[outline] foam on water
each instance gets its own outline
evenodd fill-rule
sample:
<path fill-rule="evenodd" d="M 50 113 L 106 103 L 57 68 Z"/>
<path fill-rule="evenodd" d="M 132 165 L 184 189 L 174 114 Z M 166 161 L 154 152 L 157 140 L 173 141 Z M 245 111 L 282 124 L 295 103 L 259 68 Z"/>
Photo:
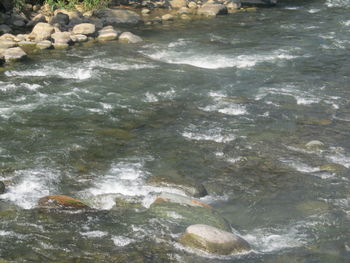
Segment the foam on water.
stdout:
<path fill-rule="evenodd" d="M 346 168 L 350 168 L 350 157 L 342 153 L 334 153 L 336 154 L 331 154 L 327 156 L 326 157 L 327 160 L 331 162 L 345 166 Z"/>
<path fill-rule="evenodd" d="M 327 7 L 350 7 L 350 1 L 348 0 L 327 0 L 325 3 Z"/>
<path fill-rule="evenodd" d="M 48 169 L 40 169 L 32 170 L 26 170 L 16 171 L 15 174 L 14 184 L 7 187 L 7 191 L 2 195 L 0 195 L 0 199 L 8 200 L 25 209 L 30 209 L 36 206 L 39 199 L 44 196 L 54 193 L 56 189 L 54 186 L 59 177 L 57 171 Z"/>
<path fill-rule="evenodd" d="M 200 129 L 196 127 L 190 126 L 192 127 L 187 128 L 182 134 L 183 137 L 193 140 L 204 141 L 213 141 L 219 143 L 226 143 L 232 141 L 236 139 L 236 136 L 231 132 L 229 133 L 220 128 L 203 129 L 203 130 Z"/>
<path fill-rule="evenodd" d="M 136 70 L 157 68 L 157 65 L 155 65 L 151 63 L 147 63 L 135 61 L 130 61 L 129 63 L 123 62 L 117 62 L 113 59 L 96 59 L 89 62 L 88 65 L 89 68 L 99 68 L 110 69 L 120 71 Z"/>
<path fill-rule="evenodd" d="M 91 203 L 91 206 L 100 209 L 111 209 L 115 204 L 115 198 L 121 195 L 127 199 L 129 197 L 139 197 L 141 200 L 143 205 L 147 207 L 154 201 L 156 193 L 165 192 L 178 193 L 176 194 L 185 195 L 183 191 L 166 187 L 159 187 L 146 185 L 145 181 L 146 177 L 150 176 L 148 172 L 144 170 L 142 161 L 138 162 L 132 161 L 122 161 L 113 164 L 111 168 L 107 173 L 107 174 L 96 179 L 93 183 L 94 186 L 81 192 L 80 195 L 89 202 Z"/>
<path fill-rule="evenodd" d="M 19 71 L 11 70 L 13 71 L 6 71 L 5 74 L 6 76 L 11 77 L 17 76 L 22 77 L 59 77 L 65 79 L 72 79 L 83 80 L 91 78 L 93 75 L 93 70 L 90 68 L 81 68 L 71 67 L 59 68 L 52 66 L 46 65 L 39 69 L 35 69 Z"/>
<path fill-rule="evenodd" d="M 123 247 L 126 246 L 131 243 L 135 241 L 135 240 L 129 238 L 124 236 L 112 236 L 112 238 L 111 238 L 115 245 L 119 247 Z"/>
<path fill-rule="evenodd" d="M 95 238 L 107 236 L 108 234 L 107 232 L 99 231 L 90 231 L 88 232 L 80 232 L 80 234 L 89 238 Z"/>
<path fill-rule="evenodd" d="M 318 167 L 313 167 L 306 164 L 298 160 L 289 159 L 281 158 L 278 160 L 280 161 L 285 164 L 286 164 L 290 167 L 300 172 L 305 173 L 310 173 L 319 172 L 320 170 L 320 168 Z"/>
<path fill-rule="evenodd" d="M 253 55 L 242 55 L 232 56 L 217 54 L 208 53 L 206 54 L 199 54 L 198 51 L 191 50 L 185 51 L 175 51 L 170 49 L 160 50 L 158 49 L 154 50 L 142 52 L 143 54 L 148 56 L 153 59 L 156 60 L 172 64 L 185 64 L 190 65 L 196 67 L 209 69 L 232 68 L 232 67 L 239 68 L 250 68 L 255 66 L 256 64 L 264 62 L 272 62 L 278 60 L 288 60 L 293 59 L 297 57 L 288 53 L 287 51 L 283 50 L 277 50 L 270 53 L 265 54 Z"/>
<path fill-rule="evenodd" d="M 301 247 L 307 243 L 307 237 L 299 227 L 301 226 L 297 225 L 289 228 L 283 229 L 279 229 L 273 228 L 275 229 L 266 228 L 256 229 L 248 234 L 241 236 L 250 243 L 254 250 L 261 253 L 268 253 L 285 249 L 290 248 Z"/>

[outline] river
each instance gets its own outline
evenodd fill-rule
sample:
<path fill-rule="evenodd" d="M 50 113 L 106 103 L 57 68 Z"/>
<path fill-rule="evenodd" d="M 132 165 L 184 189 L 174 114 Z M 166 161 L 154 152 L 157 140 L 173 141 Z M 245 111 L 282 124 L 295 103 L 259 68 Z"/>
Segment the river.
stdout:
<path fill-rule="evenodd" d="M 350 137 L 349 133 L 350 111 L 350 0 L 328 0 L 324 1 L 293 1 L 280 3 L 277 7 L 250 12 L 242 12 L 216 18 L 177 22 L 156 26 L 141 26 L 133 30 L 145 40 L 142 44 L 131 45 L 114 42 L 73 47 L 67 51 L 42 51 L 31 54 L 29 60 L 7 68 L 0 73 L 0 179 L 7 184 L 7 192 L 0 196 L 0 257 L 6 262 L 247 262 L 289 263 L 296 262 L 341 263 L 350 262 Z M 252 252 L 233 256 L 217 256 L 187 249 L 176 241 L 186 226 L 176 220 L 182 216 L 174 213 L 167 218 L 149 215 L 148 210 L 157 193 L 165 191 L 184 194 L 181 190 L 150 185 L 147 180 L 155 176 L 178 177 L 182 180 L 193 180 L 205 186 L 209 194 L 200 200 L 215 208 L 231 225 L 233 230 L 251 243 Z M 65 194 L 86 202 L 96 210 L 88 213 L 44 212 L 36 209 L 38 199 L 49 194 Z M 305 146 L 311 141 L 316 141 L 317 147 Z"/>

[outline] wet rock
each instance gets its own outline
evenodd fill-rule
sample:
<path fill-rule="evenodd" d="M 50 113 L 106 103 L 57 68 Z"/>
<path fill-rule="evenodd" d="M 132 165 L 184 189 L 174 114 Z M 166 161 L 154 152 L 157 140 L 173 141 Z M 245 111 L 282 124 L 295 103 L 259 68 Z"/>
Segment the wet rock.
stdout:
<path fill-rule="evenodd" d="M 190 9 L 186 7 L 183 7 L 179 9 L 177 13 L 180 14 L 190 14 L 191 12 L 191 10 Z"/>
<path fill-rule="evenodd" d="M 20 46 L 22 48 L 32 48 L 36 46 L 36 43 L 31 41 L 27 41 L 23 40 L 23 41 L 18 42 L 18 46 Z"/>
<path fill-rule="evenodd" d="M 235 2 L 231 1 L 227 3 L 226 6 L 230 11 L 239 9 L 241 7 L 241 3 L 239 2 Z"/>
<path fill-rule="evenodd" d="M 11 41 L 15 41 L 15 37 L 16 38 L 14 35 L 7 33 L 5 35 L 4 33 L 1 37 L 0 35 L 0 41 L 5 40 Z"/>
<path fill-rule="evenodd" d="M 0 194 L 3 194 L 5 191 L 5 185 L 1 180 L 0 182 Z"/>
<path fill-rule="evenodd" d="M 191 20 L 191 17 L 190 16 L 186 14 L 183 14 L 179 17 L 183 20 Z"/>
<path fill-rule="evenodd" d="M 313 140 L 309 142 L 305 145 L 306 149 L 314 151 L 318 151 L 324 149 L 324 143 L 320 142 L 322 141 L 315 140 Z"/>
<path fill-rule="evenodd" d="M 2 24 L 0 26 L 0 34 L 10 33 L 12 30 L 8 25 Z"/>
<path fill-rule="evenodd" d="M 180 9 L 178 8 L 186 7 L 187 5 L 187 4 L 186 0 L 171 0 L 170 3 L 171 7 L 175 9 Z"/>
<path fill-rule="evenodd" d="M 187 194 L 193 197 L 197 198 L 206 196 L 208 194 L 206 189 L 205 188 L 201 183 L 191 180 L 187 178 L 182 178 L 180 174 L 177 176 L 166 177 L 160 176 L 154 176 L 150 177 L 147 179 L 147 183 L 154 186 L 163 187 L 168 187 L 178 189 L 183 191 Z"/>
<path fill-rule="evenodd" d="M 54 32 L 55 30 L 53 26 L 47 23 L 39 22 L 34 27 L 30 35 L 30 38 L 35 39 L 36 42 L 39 42 L 43 40 L 48 40 Z"/>
<path fill-rule="evenodd" d="M 16 61 L 21 60 L 27 57 L 27 54 L 19 47 L 13 47 L 15 48 L 10 48 L 5 50 L 3 53 L 4 57 L 6 62 Z"/>
<path fill-rule="evenodd" d="M 63 195 L 49 195 L 39 199 L 38 204 L 39 208 L 52 209 L 84 209 L 89 208 L 87 205 L 80 201 L 71 197 Z"/>
<path fill-rule="evenodd" d="M 326 126 L 331 124 L 332 122 L 333 121 L 329 119 L 317 118 L 299 118 L 301 119 L 297 119 L 297 123 L 300 124 L 304 125 L 321 126 Z"/>
<path fill-rule="evenodd" d="M 328 211 L 329 209 L 329 205 L 326 203 L 321 201 L 317 201 L 309 200 L 299 203 L 296 207 L 296 209 L 304 215 L 306 216 L 318 213 L 324 213 Z"/>
<path fill-rule="evenodd" d="M 209 3 L 207 3 L 202 6 L 202 7 L 198 9 L 197 13 L 198 15 L 211 16 L 224 15 L 228 13 L 227 7 L 225 5 L 221 4 Z"/>
<path fill-rule="evenodd" d="M 129 24 L 137 24 L 141 22 L 141 17 L 135 12 L 130 10 L 112 9 L 107 8 L 99 10 L 98 10 L 94 12 L 94 15 L 102 20 L 104 25 L 110 25 Z"/>
<path fill-rule="evenodd" d="M 193 198 L 186 201 L 179 199 L 172 199 L 170 203 L 170 201 L 159 200 L 153 203 L 148 210 L 148 213 L 159 218 L 163 218 L 177 223 L 183 226 L 194 224 L 204 224 L 211 225 L 223 230 L 230 231 L 230 226 L 228 222 L 214 209 L 205 204 L 204 205 L 200 205 L 192 203 Z"/>
<path fill-rule="evenodd" d="M 39 42 L 36 44 L 36 47 L 39 49 L 48 49 L 52 47 L 52 42 L 48 40 L 44 40 Z"/>
<path fill-rule="evenodd" d="M 121 32 L 116 30 L 111 26 L 108 26 L 103 28 L 98 32 L 98 36 L 97 39 L 101 41 L 105 41 L 116 40 Z"/>
<path fill-rule="evenodd" d="M 86 36 L 95 34 L 96 29 L 95 25 L 91 23 L 84 23 L 74 26 L 73 31 L 72 29 L 73 34 L 88 35 Z"/>
<path fill-rule="evenodd" d="M 143 41 L 142 38 L 136 35 L 131 33 L 132 32 L 123 32 L 119 37 L 119 41 L 129 43 L 139 43 Z"/>
<path fill-rule="evenodd" d="M 87 36 L 82 34 L 77 34 L 79 35 L 72 35 L 71 38 L 73 42 L 78 43 L 85 42 L 89 39 L 88 38 Z"/>
<path fill-rule="evenodd" d="M 188 226 L 185 232 L 180 238 L 180 243 L 186 246 L 206 251 L 207 252 L 215 254 L 226 255 L 245 252 L 249 251 L 251 248 L 247 241 L 238 236 L 209 225 L 199 224 Z"/>
<path fill-rule="evenodd" d="M 213 208 L 211 206 L 200 201 L 196 199 L 189 198 L 189 197 L 171 193 L 168 193 L 164 192 L 159 195 L 154 202 L 155 203 L 160 203 L 165 202 L 176 203 L 182 205 L 197 207 L 203 207 L 211 209 Z"/>
<path fill-rule="evenodd" d="M 170 21 L 174 20 L 174 16 L 170 14 L 166 14 L 161 17 L 163 21 Z"/>

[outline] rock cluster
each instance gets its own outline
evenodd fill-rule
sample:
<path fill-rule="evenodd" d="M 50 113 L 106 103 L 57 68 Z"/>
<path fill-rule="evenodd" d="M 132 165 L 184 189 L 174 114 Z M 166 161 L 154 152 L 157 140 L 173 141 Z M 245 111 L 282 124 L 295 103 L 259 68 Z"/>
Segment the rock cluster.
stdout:
<path fill-rule="evenodd" d="M 21 60 L 27 56 L 26 52 L 36 48 L 39 49 L 47 49 L 51 48 L 60 49 L 65 49 L 74 44 L 96 39 L 100 41 L 115 40 L 119 37 L 120 41 L 128 43 L 137 43 L 142 42 L 141 38 L 129 32 L 123 32 L 113 27 L 122 24 L 138 24 L 141 20 L 140 16 L 135 12 L 130 10 L 108 9 L 99 10 L 93 13 L 89 13 L 83 14 L 78 11 L 56 10 L 52 13 L 45 5 L 41 8 L 40 13 L 32 12 L 32 18 L 30 19 L 23 14 L 18 15 L 12 14 L 3 21 L 0 20 L 0 48 L 0 63 Z M 29 34 L 10 34 L 12 30 L 19 27 L 33 28 Z M 17 18 L 16 25 L 1 24 Z"/>

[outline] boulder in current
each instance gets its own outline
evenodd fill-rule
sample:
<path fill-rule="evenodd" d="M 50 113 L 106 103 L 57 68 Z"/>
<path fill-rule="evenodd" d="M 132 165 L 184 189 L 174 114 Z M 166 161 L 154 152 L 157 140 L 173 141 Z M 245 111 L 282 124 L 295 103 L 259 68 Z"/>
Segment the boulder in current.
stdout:
<path fill-rule="evenodd" d="M 1 180 L 0 182 L 0 194 L 3 194 L 5 191 L 5 185 Z"/>
<path fill-rule="evenodd" d="M 52 209 L 84 209 L 89 208 L 87 205 L 80 201 L 71 197 L 63 195 L 48 195 L 50 196 L 46 196 L 39 199 L 38 204 L 39 208 Z"/>
<path fill-rule="evenodd" d="M 123 32 L 119 37 L 119 41 L 129 43 L 138 43 L 143 41 L 142 38 L 130 32 Z"/>
<path fill-rule="evenodd" d="M 10 48 L 5 50 L 3 53 L 4 57 L 6 62 L 16 61 L 24 59 L 28 55 L 19 47 L 13 47 L 15 48 Z"/>
<path fill-rule="evenodd" d="M 187 227 L 185 232 L 180 238 L 180 243 L 186 246 L 206 251 L 207 252 L 215 254 L 226 255 L 240 253 L 249 251 L 251 248 L 247 241 L 238 236 L 226 231 L 217 228 L 212 226 L 201 224 L 197 224 Z"/>
<path fill-rule="evenodd" d="M 202 6 L 202 7 L 198 9 L 197 13 L 198 15 L 211 16 L 216 17 L 214 16 L 220 15 L 224 15 L 228 13 L 227 7 L 225 5 L 221 4 L 209 3 L 207 3 Z"/>

